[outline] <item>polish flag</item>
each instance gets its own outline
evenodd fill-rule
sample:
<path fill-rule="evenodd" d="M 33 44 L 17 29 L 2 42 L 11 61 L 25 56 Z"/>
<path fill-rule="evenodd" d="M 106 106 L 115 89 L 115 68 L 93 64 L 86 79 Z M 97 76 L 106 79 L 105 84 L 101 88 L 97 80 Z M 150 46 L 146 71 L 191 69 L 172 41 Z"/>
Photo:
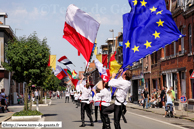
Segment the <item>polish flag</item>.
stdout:
<path fill-rule="evenodd" d="M 64 33 L 63 38 L 64 38 L 78 50 L 83 56 L 86 60 L 88 62 L 89 62 L 92 51 L 100 24 L 93 18 L 88 14 L 77 7 L 74 5 L 72 4 L 68 6 L 66 13 L 66 19 L 64 29 Z"/>
<path fill-rule="evenodd" d="M 60 80 L 67 76 L 67 75 L 63 69 L 59 66 L 57 65 L 55 72 L 54 70 L 54 75 Z"/>

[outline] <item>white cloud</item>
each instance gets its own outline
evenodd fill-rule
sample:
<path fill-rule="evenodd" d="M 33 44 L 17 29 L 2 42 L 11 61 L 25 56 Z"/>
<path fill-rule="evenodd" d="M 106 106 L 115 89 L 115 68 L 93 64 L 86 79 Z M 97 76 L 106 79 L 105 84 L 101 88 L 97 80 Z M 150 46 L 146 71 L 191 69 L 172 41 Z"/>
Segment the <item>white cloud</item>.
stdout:
<path fill-rule="evenodd" d="M 41 11 L 37 8 L 35 7 L 31 9 L 33 10 L 28 10 L 24 7 L 18 7 L 14 9 L 15 8 L 13 8 L 9 10 L 7 10 L 7 13 L 9 18 L 8 23 L 11 24 L 18 24 L 16 25 L 24 24 L 28 24 L 32 21 L 34 21 L 42 19 L 46 19 L 48 16 L 45 15 L 47 14 L 43 11 Z"/>
<path fill-rule="evenodd" d="M 106 16 L 102 16 L 99 14 L 97 14 L 93 17 L 99 22 L 101 23 L 99 24 L 108 25 L 121 25 L 122 23 L 122 17 L 117 15 L 111 16 L 112 15 Z"/>

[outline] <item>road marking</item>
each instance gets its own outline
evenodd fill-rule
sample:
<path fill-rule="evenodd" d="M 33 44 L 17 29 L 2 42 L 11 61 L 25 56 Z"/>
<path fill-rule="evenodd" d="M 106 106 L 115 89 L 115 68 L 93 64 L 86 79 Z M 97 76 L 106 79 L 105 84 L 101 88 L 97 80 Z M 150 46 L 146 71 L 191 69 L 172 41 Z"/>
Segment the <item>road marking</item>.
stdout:
<path fill-rule="evenodd" d="M 183 129 L 188 129 L 177 125 L 176 125 L 162 121 L 148 117 L 141 115 L 137 114 L 127 111 L 129 113 L 137 116 L 142 117 L 155 121 L 169 125 Z"/>

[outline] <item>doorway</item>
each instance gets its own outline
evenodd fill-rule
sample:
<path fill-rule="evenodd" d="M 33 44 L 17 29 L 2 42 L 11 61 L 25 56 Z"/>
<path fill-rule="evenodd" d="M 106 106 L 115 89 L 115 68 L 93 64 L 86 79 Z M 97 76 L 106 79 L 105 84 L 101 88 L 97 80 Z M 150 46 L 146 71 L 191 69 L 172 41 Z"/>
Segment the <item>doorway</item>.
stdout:
<path fill-rule="evenodd" d="M 185 72 L 183 70 L 181 73 L 181 94 L 182 96 L 186 96 L 186 85 Z"/>
<path fill-rule="evenodd" d="M 138 101 L 138 80 L 133 80 L 133 82 L 132 80 L 133 84 L 132 88 L 133 87 L 132 93 L 133 91 L 133 101 Z"/>

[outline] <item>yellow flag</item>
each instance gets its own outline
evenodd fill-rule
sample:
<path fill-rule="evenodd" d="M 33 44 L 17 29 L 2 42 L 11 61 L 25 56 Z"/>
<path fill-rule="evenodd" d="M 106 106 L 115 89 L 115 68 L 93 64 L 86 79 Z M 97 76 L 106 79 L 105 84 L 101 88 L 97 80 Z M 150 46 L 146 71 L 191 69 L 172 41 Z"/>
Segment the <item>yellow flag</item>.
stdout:
<path fill-rule="evenodd" d="M 99 54 L 97 56 L 96 54 L 96 59 L 100 60 L 98 61 L 102 63 L 102 56 L 103 55 Z"/>
<path fill-rule="evenodd" d="M 50 55 L 50 63 L 51 69 L 52 67 L 55 71 L 56 69 L 56 55 Z"/>
<path fill-rule="evenodd" d="M 95 40 L 96 45 L 94 50 L 94 54 L 97 55 L 97 40 Z"/>
<path fill-rule="evenodd" d="M 113 73 L 117 73 L 121 67 L 121 65 L 117 63 L 116 58 L 115 60 L 115 56 L 116 52 L 111 56 L 109 66 L 110 75 L 112 76 Z"/>
<path fill-rule="evenodd" d="M 118 61 L 115 60 L 110 62 L 110 66 L 109 71 L 110 71 L 110 75 L 112 75 L 112 73 L 118 73 L 118 72 L 121 67 L 121 65 L 116 62 Z"/>

